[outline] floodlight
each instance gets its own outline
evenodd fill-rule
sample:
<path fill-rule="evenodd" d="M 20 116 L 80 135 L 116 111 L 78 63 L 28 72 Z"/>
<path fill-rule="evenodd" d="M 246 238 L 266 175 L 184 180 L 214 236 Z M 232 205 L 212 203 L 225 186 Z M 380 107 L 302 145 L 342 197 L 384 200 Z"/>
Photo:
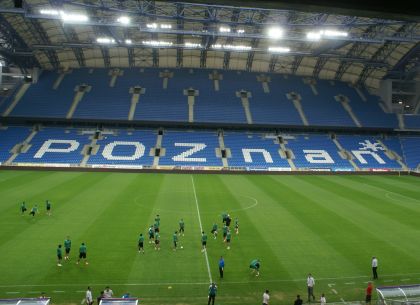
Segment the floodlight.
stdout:
<path fill-rule="evenodd" d="M 222 47 L 222 45 L 220 44 L 216 44 L 212 45 L 212 48 L 217 49 L 221 49 Z"/>
<path fill-rule="evenodd" d="M 269 52 L 278 53 L 286 53 L 290 52 L 290 48 L 282 47 L 269 47 L 268 50 Z"/>
<path fill-rule="evenodd" d="M 38 12 L 40 12 L 40 14 L 45 15 L 49 15 L 56 16 L 60 15 L 60 11 L 52 9 L 42 9 Z"/>
<path fill-rule="evenodd" d="M 348 35 L 348 33 L 347 32 L 332 30 L 324 30 L 323 32 L 322 30 L 322 35 L 328 37 L 347 37 Z"/>
<path fill-rule="evenodd" d="M 71 13 L 60 11 L 60 15 L 62 20 L 65 22 L 85 22 L 89 20 L 88 16 L 81 14 L 75 13 Z"/>
<path fill-rule="evenodd" d="M 114 44 L 115 42 L 115 40 L 111 38 L 104 37 L 100 37 L 96 39 L 97 42 L 103 44 Z"/>
<path fill-rule="evenodd" d="M 223 45 L 223 48 L 226 49 L 234 50 L 239 51 L 248 51 L 252 49 L 252 47 L 251 46 L 239 45 Z"/>
<path fill-rule="evenodd" d="M 159 26 L 155 23 L 149 23 L 151 24 L 146 24 L 146 27 L 151 29 L 155 29 Z"/>
<path fill-rule="evenodd" d="M 118 18 L 117 21 L 122 24 L 125 25 L 126 25 L 130 24 L 131 20 L 129 17 L 125 16 L 122 16 Z"/>
<path fill-rule="evenodd" d="M 306 34 L 306 38 L 309 40 L 317 41 L 321 39 L 322 35 L 322 32 L 309 32 Z"/>
<path fill-rule="evenodd" d="M 283 35 L 283 30 L 281 28 L 277 27 L 271 27 L 273 28 L 269 28 L 267 33 L 268 33 L 269 38 L 276 39 L 278 39 L 282 37 Z"/>
<path fill-rule="evenodd" d="M 125 42 L 127 44 L 132 44 L 132 40 L 130 39 L 126 39 Z"/>
<path fill-rule="evenodd" d="M 185 47 L 192 48 L 200 48 L 202 47 L 201 44 L 197 43 L 185 42 Z"/>
<path fill-rule="evenodd" d="M 172 25 L 170 24 L 160 24 L 160 28 L 163 29 L 171 29 L 172 27 Z"/>
<path fill-rule="evenodd" d="M 237 32 L 239 34 L 241 34 L 245 33 L 245 30 L 243 29 L 238 29 Z"/>
<path fill-rule="evenodd" d="M 150 41 L 142 41 L 143 44 L 153 46 L 170 46 L 174 43 L 171 42 L 165 41 L 158 41 L 152 40 Z"/>
<path fill-rule="evenodd" d="M 220 32 L 225 33 L 231 32 L 231 29 L 229 27 L 225 27 L 221 26 L 219 29 Z"/>

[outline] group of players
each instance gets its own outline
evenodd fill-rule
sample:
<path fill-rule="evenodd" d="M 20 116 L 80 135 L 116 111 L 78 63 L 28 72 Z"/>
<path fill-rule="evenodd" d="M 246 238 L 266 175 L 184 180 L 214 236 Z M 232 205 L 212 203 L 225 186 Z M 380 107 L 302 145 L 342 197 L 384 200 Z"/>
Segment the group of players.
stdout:
<path fill-rule="evenodd" d="M 160 231 L 160 216 L 161 215 L 157 214 L 154 220 L 154 224 L 149 226 L 148 232 L 149 244 L 154 245 L 154 249 L 158 251 L 160 250 L 160 238 L 161 240 Z M 222 215 L 222 221 L 223 225 L 222 229 L 223 235 L 223 242 L 226 243 L 227 250 L 230 250 L 231 238 L 232 240 L 231 226 L 232 218 L 228 213 L 224 212 Z M 172 237 L 173 245 L 173 249 L 175 252 L 178 248 L 179 242 L 179 237 L 185 235 L 185 223 L 183 219 L 180 219 L 179 224 L 179 229 L 173 233 Z M 252 272 L 259 276 L 260 263 L 260 259 L 255 259 L 251 261 L 250 266 Z M 139 253 L 145 253 L 144 246 L 145 240 L 145 236 L 141 232 L 138 239 L 138 249 Z M 207 241 L 208 237 L 206 233 L 202 230 L 201 237 L 201 243 L 202 247 L 201 252 L 205 252 L 207 248 Z M 211 233 L 214 239 L 217 239 L 219 226 L 216 222 L 212 225 Z M 234 229 L 236 234 L 239 234 L 239 221 L 237 216 L 234 221 Z M 179 248 L 183 249 L 182 244 Z M 223 268 L 224 267 L 219 266 L 219 268 Z"/>
<path fill-rule="evenodd" d="M 79 257 L 77 261 L 76 260 L 76 264 L 79 264 L 81 260 L 85 262 L 86 265 L 88 265 L 87 256 L 87 250 L 86 243 L 82 242 L 79 248 Z M 64 241 L 64 247 L 65 251 L 64 260 L 70 260 L 70 254 L 72 243 L 69 236 L 67 236 L 67 237 Z M 61 267 L 62 265 L 63 253 L 62 248 L 62 244 L 59 244 L 57 248 L 57 266 Z"/>
<path fill-rule="evenodd" d="M 39 213 L 38 206 L 37 204 L 34 204 L 29 213 L 32 217 L 36 217 L 34 216 Z M 50 201 L 48 200 L 47 199 L 45 204 L 46 206 L 46 215 L 51 216 L 51 211 L 52 205 Z M 24 200 L 21 204 L 20 209 L 22 217 L 26 212 L 28 210 L 26 206 L 26 202 Z"/>
<path fill-rule="evenodd" d="M 148 230 L 149 244 L 154 244 L 155 250 L 160 250 L 160 218 L 159 214 L 157 214 L 154 221 L 154 224 L 150 226 Z M 223 241 L 226 243 L 228 251 L 230 248 L 231 238 L 232 236 L 230 227 L 232 220 L 229 214 L 223 212 L 222 216 L 223 228 Z M 183 219 L 180 219 L 179 224 L 179 229 L 173 233 L 172 237 L 173 245 L 173 249 L 175 252 L 178 248 L 179 242 L 179 237 L 185 235 L 185 223 Z M 138 251 L 144 253 L 145 253 L 144 248 L 145 236 L 141 233 L 138 239 Z M 207 243 L 208 238 L 206 233 L 202 230 L 201 240 L 202 248 L 202 252 L 206 251 Z M 217 223 L 214 223 L 211 232 L 215 240 L 218 235 L 218 227 Z M 239 234 L 239 222 L 238 218 L 235 218 L 234 230 L 236 234 Z M 184 246 L 180 246 L 181 250 Z"/>

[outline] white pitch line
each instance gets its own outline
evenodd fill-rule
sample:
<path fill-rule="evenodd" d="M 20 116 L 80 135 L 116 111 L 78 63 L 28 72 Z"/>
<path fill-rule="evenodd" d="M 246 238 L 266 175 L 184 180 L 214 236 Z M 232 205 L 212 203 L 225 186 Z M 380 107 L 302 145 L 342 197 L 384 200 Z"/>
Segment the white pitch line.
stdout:
<path fill-rule="evenodd" d="M 21 292 L 6 292 L 6 294 L 18 294 Z"/>
<path fill-rule="evenodd" d="M 354 282 L 346 282 L 345 285 L 353 285 L 356 283 Z"/>
<path fill-rule="evenodd" d="M 66 291 L 58 290 L 53 290 L 53 293 L 63 293 Z"/>
<path fill-rule="evenodd" d="M 83 298 L 80 303 L 81 305 L 85 303 L 85 298 Z"/>
<path fill-rule="evenodd" d="M 393 282 L 395 280 L 390 279 L 392 280 L 385 280 L 382 282 Z"/>
<path fill-rule="evenodd" d="M 200 230 L 200 235 L 203 231 L 201 219 L 199 207 L 196 191 L 194 180 L 192 175 L 191 174 L 191 179 L 192 183 L 194 196 L 196 205 L 197 213 L 199 222 Z M 212 277 L 209 262 L 207 252 L 207 250 L 204 251 L 207 267 L 210 283 L 212 283 Z"/>
<path fill-rule="evenodd" d="M 331 283 L 327 285 L 329 286 L 327 287 L 331 287 L 330 288 L 335 285 L 335 283 Z"/>
<path fill-rule="evenodd" d="M 338 294 L 337 290 L 333 289 L 331 289 L 332 292 L 337 295 Z"/>

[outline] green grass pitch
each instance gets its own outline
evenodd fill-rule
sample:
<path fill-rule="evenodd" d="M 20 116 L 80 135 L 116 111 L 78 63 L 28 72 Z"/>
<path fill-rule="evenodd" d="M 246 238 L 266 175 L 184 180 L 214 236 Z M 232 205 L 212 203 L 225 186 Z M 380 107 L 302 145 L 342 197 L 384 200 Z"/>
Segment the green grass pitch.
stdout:
<path fill-rule="evenodd" d="M 43 292 L 52 297 L 53 304 L 81 304 L 86 286 L 91 285 L 95 298 L 106 285 L 110 285 L 118 298 L 127 292 L 140 298 L 143 304 L 205 304 L 210 276 L 219 286 L 216 304 L 259 304 L 265 289 L 270 289 L 272 304 L 291 304 L 299 292 L 306 302 L 306 276 L 310 271 L 316 279 L 315 293 L 317 300 L 323 291 L 330 302 L 363 300 L 366 283 L 371 277 L 370 261 L 373 254 L 379 258 L 379 279 L 374 285 L 391 285 L 420 283 L 420 178 L 404 176 L 321 176 L 218 175 L 102 173 L 21 171 L 0 171 L 0 298 L 33 297 Z M 222 211 L 228 211 L 233 218 L 239 217 L 240 235 L 233 234 L 231 249 L 227 250 L 220 236 L 215 240 L 209 235 L 214 221 L 220 225 Z M 146 234 L 157 213 L 161 216 L 161 251 L 156 251 L 146 242 L 144 255 L 137 252 L 137 239 L 140 232 Z M 64 260 L 62 268 L 56 266 L 56 248 L 68 234 L 72 238 L 73 245 L 70 262 Z M 172 234 L 177 229 L 180 217 L 186 222 L 186 234 L 179 238 L 184 250 L 172 251 Z M 34 218 L 20 215 L 19 209 L 21 200 L 26 200 L 28 209 L 37 202 L 41 213 Z M 87 243 L 89 265 L 76 265 L 77 249 L 81 242 Z M 205 254 L 201 252 L 199 214 L 204 230 L 209 234 L 208 246 L 208 271 Z M 257 257 L 262 261 L 260 278 L 250 274 L 249 262 Z M 219 280 L 217 262 L 221 255 L 226 258 L 225 279 Z M 45 199 L 52 201 L 52 216 L 45 215 Z"/>

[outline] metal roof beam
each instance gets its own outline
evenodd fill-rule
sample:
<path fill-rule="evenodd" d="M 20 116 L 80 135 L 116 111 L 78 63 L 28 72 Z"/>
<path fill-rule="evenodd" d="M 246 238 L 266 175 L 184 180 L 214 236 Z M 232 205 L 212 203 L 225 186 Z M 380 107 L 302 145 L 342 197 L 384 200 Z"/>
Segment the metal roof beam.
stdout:
<path fill-rule="evenodd" d="M 240 7 L 242 17 L 236 22 L 226 20 L 222 20 L 217 16 L 225 16 L 230 14 L 234 10 L 239 8 L 233 6 L 190 3 L 186 2 L 159 2 L 153 4 L 154 1 L 143 1 L 135 2 L 131 5 L 127 4 L 125 8 L 120 8 L 117 1 L 101 1 L 87 3 L 79 1 L 66 0 L 62 0 L 62 3 L 69 7 L 92 9 L 100 11 L 137 16 L 150 17 L 164 19 L 176 19 L 180 18 L 186 21 L 195 22 L 200 22 L 223 23 L 227 25 L 238 24 L 254 26 L 259 25 L 266 26 L 279 25 L 278 21 L 283 19 L 290 12 L 287 10 L 263 9 L 259 8 L 248 8 Z M 379 21 L 394 24 L 402 23 L 403 21 L 371 19 L 360 17 L 351 17 L 345 16 L 342 18 L 336 18 L 340 21 L 336 23 L 327 23 L 324 25 L 333 27 L 340 26 L 355 27 L 372 25 Z M 286 26 L 298 26 L 309 27 L 313 26 L 313 21 L 317 19 L 321 14 L 317 13 L 299 12 L 299 17 L 295 23 L 286 23 L 281 25 Z M 185 11 L 197 12 L 190 18 L 188 13 L 183 16 L 178 15 L 176 11 L 176 7 L 179 3 L 185 6 Z M 23 14 L 27 11 L 23 9 L 3 8 L 3 12 Z M 201 17 L 206 10 L 218 11 L 218 14 Z M 254 16 L 264 15 L 271 16 L 263 21 L 260 21 Z M 155 5 L 157 9 L 154 13 L 149 10 L 151 5 Z M 40 7 L 35 5 L 31 7 Z"/>
<path fill-rule="evenodd" d="M 183 67 L 183 50 L 182 48 L 178 48 L 177 51 L 177 67 Z M 177 12 L 177 16 L 183 16 L 184 12 L 184 9 L 183 4 L 177 4 L 176 8 Z M 177 19 L 177 30 L 183 30 L 184 28 L 184 22 L 182 18 L 178 18 L 180 19 Z M 178 34 L 177 37 L 177 44 L 180 45 L 184 44 L 184 36 L 180 34 Z"/>

